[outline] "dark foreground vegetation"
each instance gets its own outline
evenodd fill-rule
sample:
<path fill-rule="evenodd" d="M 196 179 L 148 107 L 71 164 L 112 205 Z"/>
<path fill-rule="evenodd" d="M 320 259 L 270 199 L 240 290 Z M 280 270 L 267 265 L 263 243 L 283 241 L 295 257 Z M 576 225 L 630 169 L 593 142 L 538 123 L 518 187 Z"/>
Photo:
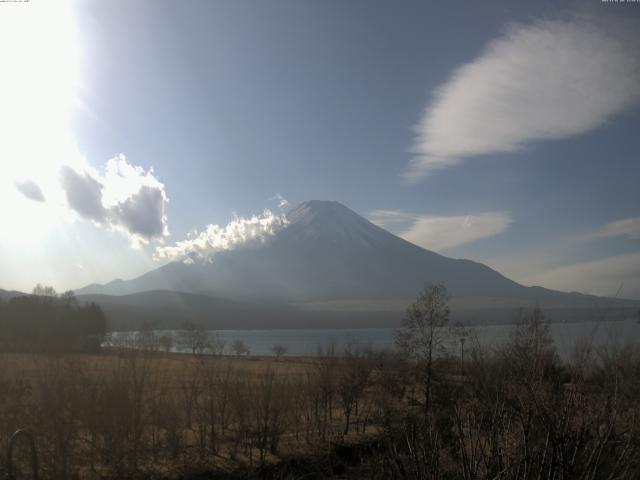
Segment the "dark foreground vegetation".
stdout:
<path fill-rule="evenodd" d="M 530 479 L 640 479 L 640 350 L 632 346 L 597 349 L 577 343 L 573 357 L 565 362 L 558 358 L 542 313 L 538 311 L 515 325 L 509 342 L 498 349 L 482 349 L 470 338 L 460 342 L 459 355 L 444 355 L 440 350 L 449 334 L 464 340 L 464 332 L 447 329 L 448 299 L 442 287 L 430 287 L 410 309 L 397 339 L 398 348 L 393 352 L 378 352 L 352 345 L 339 353 L 327 347 L 314 359 L 231 357 L 216 355 L 181 355 L 162 352 L 148 331 L 143 338 L 146 351 L 134 346 L 96 354 L 3 354 L 0 358 L 0 447 L 5 448 L 8 437 L 16 428 L 29 428 L 35 435 L 41 462 L 41 478 L 219 478 Z"/>
<path fill-rule="evenodd" d="M 58 295 L 53 288 L 39 285 L 34 288 L 33 294 L 13 297 L 6 303 L 0 299 L 0 352 L 95 352 L 99 350 L 107 328 L 106 318 L 101 308 L 94 303 L 80 304 L 71 291 Z"/>

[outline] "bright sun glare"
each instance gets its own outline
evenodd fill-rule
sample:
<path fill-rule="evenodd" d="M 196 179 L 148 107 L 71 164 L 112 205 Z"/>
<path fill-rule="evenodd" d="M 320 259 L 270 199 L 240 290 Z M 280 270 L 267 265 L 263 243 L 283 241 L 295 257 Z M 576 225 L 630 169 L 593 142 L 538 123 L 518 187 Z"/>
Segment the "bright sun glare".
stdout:
<path fill-rule="evenodd" d="M 0 207 L 4 227 L 0 233 L 0 239 L 6 242 L 17 241 L 40 240 L 65 212 L 61 207 L 63 199 L 58 180 L 60 165 L 65 164 L 77 165 L 84 163 L 70 135 L 70 114 L 76 102 L 76 88 L 78 84 L 78 53 L 71 7 L 67 1 L 33 0 L 28 3 L 4 3 L 0 17 L 0 57 L 2 61 L 2 74 L 0 78 L 0 161 L 2 165 L 2 174 L 0 178 Z M 35 182 L 40 188 L 47 202 L 38 202 L 28 199 L 17 190 L 16 184 L 27 180 Z"/>

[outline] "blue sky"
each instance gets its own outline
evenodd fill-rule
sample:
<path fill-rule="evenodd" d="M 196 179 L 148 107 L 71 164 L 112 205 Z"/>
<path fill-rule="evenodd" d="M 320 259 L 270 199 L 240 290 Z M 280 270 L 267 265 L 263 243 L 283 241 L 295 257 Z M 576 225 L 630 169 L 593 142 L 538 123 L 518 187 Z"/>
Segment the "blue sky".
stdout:
<path fill-rule="evenodd" d="M 14 61 L 0 100 L 10 105 L 0 116 L 10 147 L 0 148 L 0 162 L 7 167 L 0 212 L 7 220 L 0 236 L 0 288 L 29 289 L 39 281 L 64 289 L 135 276 L 162 264 L 152 255 L 215 223 L 223 228 L 236 214 L 242 217 L 260 216 L 266 207 L 279 214 L 277 193 L 293 205 L 309 199 L 335 199 L 393 232 L 445 255 L 479 260 L 522 283 L 610 295 L 640 298 L 640 134 L 640 5 L 592 2 L 414 2 L 332 1 L 208 2 L 130 1 L 0 4 L 0 17 L 16 27 L 0 29 L 1 55 Z"/>

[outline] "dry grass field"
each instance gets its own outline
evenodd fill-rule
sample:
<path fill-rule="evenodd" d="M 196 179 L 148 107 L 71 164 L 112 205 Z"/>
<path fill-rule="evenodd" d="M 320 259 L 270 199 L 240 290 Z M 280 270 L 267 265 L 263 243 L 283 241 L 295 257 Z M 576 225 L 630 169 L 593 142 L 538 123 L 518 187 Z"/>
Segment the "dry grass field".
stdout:
<path fill-rule="evenodd" d="M 187 370 L 209 364 L 221 369 L 231 368 L 238 369 L 249 375 L 257 375 L 275 369 L 288 375 L 303 375 L 318 362 L 314 357 L 297 357 L 285 356 L 278 359 L 274 356 L 214 356 L 208 355 L 196 356 L 182 353 L 144 352 L 145 360 L 152 360 L 151 367 L 161 373 L 176 380 Z M 77 363 L 81 365 L 85 373 L 89 375 L 100 375 L 121 367 L 131 353 L 125 349 L 107 348 L 102 352 L 91 354 L 82 353 L 68 354 L 0 353 L 0 370 L 6 378 L 27 378 L 32 377 L 42 369 L 43 364 L 54 364 L 62 362 L 72 364 Z"/>
<path fill-rule="evenodd" d="M 331 365 L 314 358 L 277 357 L 235 357 L 149 352 L 132 349 L 111 349 L 99 354 L 0 354 L 0 386 L 3 392 L 0 403 L 1 447 L 5 447 L 10 432 L 24 427 L 36 435 L 43 476 L 47 478 L 67 478 L 74 475 L 83 478 L 121 477 L 135 474 L 150 477 L 179 477 L 197 471 L 239 471 L 276 462 L 285 457 L 317 453 L 320 444 L 338 440 L 354 441 L 372 430 L 369 418 L 371 405 L 365 409 L 364 390 L 349 399 L 351 410 L 359 400 L 359 413 L 351 413 L 347 432 L 343 407 L 336 396 L 335 376 L 339 373 L 338 357 L 332 357 Z M 318 382 L 321 377 L 328 383 L 323 386 Z"/>
<path fill-rule="evenodd" d="M 433 350 L 378 352 L 353 346 L 340 353 L 329 350 L 314 358 L 226 356 L 163 353 L 135 348 L 106 349 L 100 354 L 0 354 L 0 449 L 5 450 L 11 432 L 24 427 L 35 435 L 42 479 L 188 478 L 253 478 L 286 479 L 310 478 L 439 479 L 636 479 L 640 472 L 640 349 L 630 346 L 599 350 L 589 345 L 577 345 L 571 360 L 559 360 L 546 325 L 534 317 L 515 327 L 510 342 L 494 350 L 484 349 L 470 342 L 464 358 L 432 356 Z M 23 457 L 18 463 L 22 473 L 29 471 Z"/>

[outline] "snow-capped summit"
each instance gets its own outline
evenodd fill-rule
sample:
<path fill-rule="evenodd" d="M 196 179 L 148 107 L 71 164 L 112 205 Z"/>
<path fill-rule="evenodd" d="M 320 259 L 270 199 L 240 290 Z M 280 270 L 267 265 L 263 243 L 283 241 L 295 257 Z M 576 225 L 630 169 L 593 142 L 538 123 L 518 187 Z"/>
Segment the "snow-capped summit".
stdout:
<path fill-rule="evenodd" d="M 338 202 L 313 200 L 303 203 L 289 211 L 287 224 L 264 241 L 248 247 L 216 253 L 210 262 L 172 262 L 132 280 L 116 281 L 103 285 L 92 285 L 79 290 L 79 294 L 101 294 L 122 295 L 154 290 L 165 290 L 212 295 L 259 302 L 268 300 L 289 303 L 348 301 L 412 300 L 425 283 L 443 283 L 456 299 L 464 299 L 469 304 L 495 304 L 495 299 L 506 300 L 513 304 L 552 301 L 558 304 L 585 303 L 586 296 L 557 292 L 538 287 L 524 287 L 482 264 L 468 260 L 448 258 L 415 245 L 384 230 Z"/>

